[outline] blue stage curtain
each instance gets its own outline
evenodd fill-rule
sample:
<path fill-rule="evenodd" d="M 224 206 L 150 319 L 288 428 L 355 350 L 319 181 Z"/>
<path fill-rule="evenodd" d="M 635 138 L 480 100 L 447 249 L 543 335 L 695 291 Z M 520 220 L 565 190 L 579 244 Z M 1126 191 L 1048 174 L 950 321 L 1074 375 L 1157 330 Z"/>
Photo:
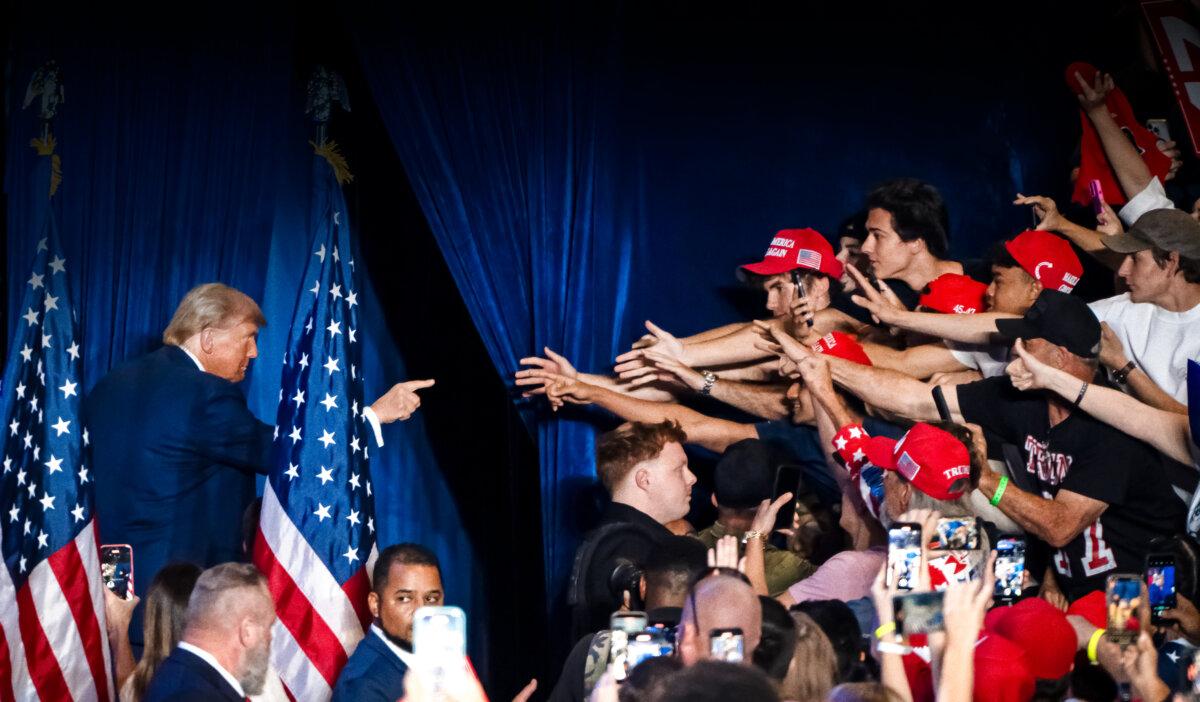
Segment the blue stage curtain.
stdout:
<path fill-rule="evenodd" d="M 633 253 L 637 250 L 636 201 L 617 200 L 618 177 L 629 177 L 611 152 L 607 102 L 615 96 L 603 35 L 573 44 L 564 37 L 499 26 L 481 42 L 479 34 L 422 41 L 420 33 L 382 19 L 373 11 L 353 20 L 359 51 L 373 94 L 405 169 L 493 362 L 503 377 L 511 378 L 521 358 L 549 346 L 574 361 L 582 370 L 605 369 L 619 349 Z M 569 572 L 581 528 L 576 510 L 577 489 L 594 483 L 593 424 L 575 419 L 536 423 L 541 465 L 541 504 L 547 591 L 555 596 Z"/>
<path fill-rule="evenodd" d="M 501 375 L 510 379 L 519 358 L 550 345 L 586 371 L 605 372 L 614 356 L 642 334 L 648 317 L 679 336 L 765 313 L 762 297 L 736 284 L 735 266 L 760 259 L 776 229 L 813 226 L 833 239 L 839 223 L 859 210 L 871 185 L 898 176 L 921 177 L 940 187 L 950 208 L 952 257 L 981 258 L 992 242 L 1031 226 L 1028 209 L 1010 205 L 1017 191 L 1061 196 L 1067 187 L 1075 105 L 1062 84 L 1060 58 L 1074 49 L 1039 36 L 1027 23 L 997 14 L 984 33 L 961 18 L 957 31 L 902 10 L 867 21 L 866 9 L 827 10 L 830 17 L 804 19 L 781 8 L 719 14 L 635 3 L 461 9 L 403 8 L 346 12 L 357 50 L 383 120 L 492 359 Z M 561 413 L 556 421 L 537 421 L 547 592 L 560 594 L 578 538 L 574 496 L 581 483 L 593 479 L 593 429 Z"/>
<path fill-rule="evenodd" d="M 269 422 L 274 416 L 286 335 L 308 252 L 312 122 L 303 113 L 303 85 L 295 84 L 291 25 L 240 11 L 237 26 L 223 26 L 229 15 L 204 19 L 217 27 L 181 27 L 173 37 L 149 36 L 111 21 L 47 26 L 21 34 L 13 55 L 12 74 L 18 99 L 33 70 L 52 57 L 63 68 L 66 100 L 53 124 L 64 177 L 54 201 L 81 326 L 85 382 L 88 389 L 115 365 L 161 345 L 161 332 L 184 293 L 198 283 L 221 280 L 258 300 L 270 324 L 259 335 L 259 358 L 252 364 L 246 389 L 251 410 Z M 487 620 L 476 558 L 426 438 L 421 415 L 385 428 L 386 447 L 371 450 L 380 545 L 414 540 L 435 549 L 446 573 L 447 600 L 472 614 L 472 656 L 479 668 L 486 671 Z M 47 183 L 33 178 L 37 156 L 28 141 L 42 129 L 34 108 L 13 111 L 7 128 L 7 301 L 9 337 L 20 320 L 17 309 L 36 243 L 38 199 L 46 197 Z M 381 305 L 365 275 L 361 294 L 366 394 L 373 399 L 407 374 L 390 336 Z"/>

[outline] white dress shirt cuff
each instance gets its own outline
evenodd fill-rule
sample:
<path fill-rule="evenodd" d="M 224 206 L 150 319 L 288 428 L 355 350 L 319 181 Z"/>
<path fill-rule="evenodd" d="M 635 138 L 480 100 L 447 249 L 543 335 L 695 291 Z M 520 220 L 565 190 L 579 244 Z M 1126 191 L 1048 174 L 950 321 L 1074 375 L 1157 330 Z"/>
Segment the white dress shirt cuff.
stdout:
<path fill-rule="evenodd" d="M 363 408 L 362 414 L 372 428 L 376 442 L 378 447 L 384 447 L 384 442 L 380 420 L 370 406 Z"/>

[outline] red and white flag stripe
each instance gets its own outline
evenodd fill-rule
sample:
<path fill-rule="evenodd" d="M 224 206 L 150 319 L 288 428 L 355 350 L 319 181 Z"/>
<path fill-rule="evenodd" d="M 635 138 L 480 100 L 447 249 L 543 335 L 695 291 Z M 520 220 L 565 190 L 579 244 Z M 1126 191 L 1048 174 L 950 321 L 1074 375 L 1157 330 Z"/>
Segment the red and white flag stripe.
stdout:
<path fill-rule="evenodd" d="M 0 654 L 0 700 L 41 700 L 45 702 L 64 700 L 115 702 L 116 698 L 110 674 L 111 662 L 105 624 L 104 601 L 100 574 L 96 530 L 93 522 L 83 529 L 75 539 L 35 567 L 26 583 L 17 592 L 6 568 L 0 568 Z"/>
<path fill-rule="evenodd" d="M 339 585 L 287 514 L 269 484 L 264 487 L 262 510 L 254 557 L 255 563 L 266 576 L 276 607 L 277 620 L 273 634 L 272 663 L 290 694 L 296 699 L 325 700 L 330 698 L 339 673 L 363 636 L 370 619 L 365 597 L 369 589 L 368 566 L 374 562 L 374 549 L 367 563 L 345 585 Z"/>

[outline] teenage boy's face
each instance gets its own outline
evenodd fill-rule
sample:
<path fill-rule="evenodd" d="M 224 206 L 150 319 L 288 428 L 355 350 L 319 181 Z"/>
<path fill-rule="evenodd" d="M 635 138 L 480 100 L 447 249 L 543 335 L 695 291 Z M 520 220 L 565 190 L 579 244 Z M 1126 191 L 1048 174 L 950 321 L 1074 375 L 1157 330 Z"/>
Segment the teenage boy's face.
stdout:
<path fill-rule="evenodd" d="M 792 281 L 790 272 L 767 277 L 764 283 L 764 289 L 767 294 L 766 306 L 773 316 L 777 318 L 786 317 L 789 313 L 791 304 L 795 294 L 795 286 Z"/>
<path fill-rule="evenodd" d="M 895 277 L 908 268 L 918 249 L 919 241 L 908 242 L 903 241 L 895 230 L 892 216 L 888 211 L 878 208 L 869 210 L 867 222 L 868 235 L 862 244 L 861 251 L 868 259 L 877 279 L 883 279 Z"/>

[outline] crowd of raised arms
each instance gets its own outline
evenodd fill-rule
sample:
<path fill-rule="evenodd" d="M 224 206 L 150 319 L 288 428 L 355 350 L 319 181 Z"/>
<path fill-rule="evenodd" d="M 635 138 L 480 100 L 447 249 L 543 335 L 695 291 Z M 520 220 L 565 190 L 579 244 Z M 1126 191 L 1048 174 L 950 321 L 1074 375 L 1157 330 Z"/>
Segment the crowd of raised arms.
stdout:
<path fill-rule="evenodd" d="M 597 440 L 597 474 L 613 501 L 576 558 L 570 595 L 576 639 L 551 700 L 781 699 L 786 700 L 1162 700 L 1191 693 L 1200 638 L 1197 463 L 1188 417 L 1188 362 L 1200 358 L 1200 221 L 1167 197 L 1181 156 L 1169 141 L 1155 143 L 1170 167 L 1156 175 L 1106 106 L 1112 78 L 1077 76 L 1077 94 L 1121 191 L 1083 207 L 1070 220 L 1050 198 L 1014 192 L 1013 207 L 1032 209 L 1036 227 L 1003 235 L 982 261 L 949 258 L 947 208 L 935 185 L 906 177 L 881 183 L 867 193 L 862 211 L 838 230 L 836 246 L 813 228 L 775 232 L 761 261 L 740 266 L 739 279 L 765 292 L 770 319 L 733 323 L 683 338 L 654 324 L 611 369 L 589 374 L 550 348 L 524 361 L 515 383 L 556 410 L 581 403 L 601 407 L 625 422 Z M 690 524 L 694 476 L 682 446 L 691 444 L 719 454 L 711 480 L 697 494 L 712 495 L 715 524 Z M 1104 279 L 1086 287 L 1119 293 L 1090 301 L 1077 292 L 1087 273 Z"/>
<path fill-rule="evenodd" d="M 679 337 L 655 324 L 608 368 L 582 369 L 550 348 L 523 360 L 514 382 L 527 396 L 557 412 L 588 404 L 614 414 L 620 425 L 596 439 L 596 472 L 610 502 L 578 550 L 567 594 L 573 643 L 557 680 L 530 684 L 517 698 L 606 702 L 694 700 L 1193 700 L 1200 642 L 1200 476 L 1188 409 L 1189 365 L 1200 356 L 1200 215 L 1180 181 L 1181 151 L 1165 137 L 1143 145 L 1146 128 L 1122 123 L 1110 107 L 1117 89 L 1108 75 L 1074 76 L 1086 134 L 1071 207 L 1036 194 L 1013 193 L 1012 207 L 1032 213 L 1033 229 L 1002 233 L 983 259 L 951 259 L 947 207 L 934 184 L 903 177 L 877 184 L 833 238 L 809 228 L 763 232 L 766 255 L 737 269 L 739 281 L 762 292 L 769 315 Z M 177 696 L 203 679 L 230 698 L 284 699 L 267 661 L 276 606 L 263 575 L 249 564 L 225 563 L 211 568 L 154 562 L 152 584 L 139 600 L 108 597 L 107 622 L 122 700 L 209 699 Z M 474 676 L 428 678 L 413 661 L 414 615 L 419 607 L 443 605 L 442 570 L 432 551 L 418 544 L 380 544 L 368 601 L 372 624 L 333 684 L 333 700 L 484 699 Z M 184 311 L 205 295 L 228 298 L 248 331 L 225 374 L 207 326 L 174 340 L 172 373 L 214 374 L 236 381 L 253 355 L 252 335 L 265 320 L 249 298 L 221 286 L 201 286 L 180 305 Z M 411 416 L 429 380 L 398 385 L 363 413 L 373 427 Z M 684 446 L 717 454 L 715 465 L 699 486 Z M 251 512 L 242 548 L 250 551 L 258 513 Z"/>

